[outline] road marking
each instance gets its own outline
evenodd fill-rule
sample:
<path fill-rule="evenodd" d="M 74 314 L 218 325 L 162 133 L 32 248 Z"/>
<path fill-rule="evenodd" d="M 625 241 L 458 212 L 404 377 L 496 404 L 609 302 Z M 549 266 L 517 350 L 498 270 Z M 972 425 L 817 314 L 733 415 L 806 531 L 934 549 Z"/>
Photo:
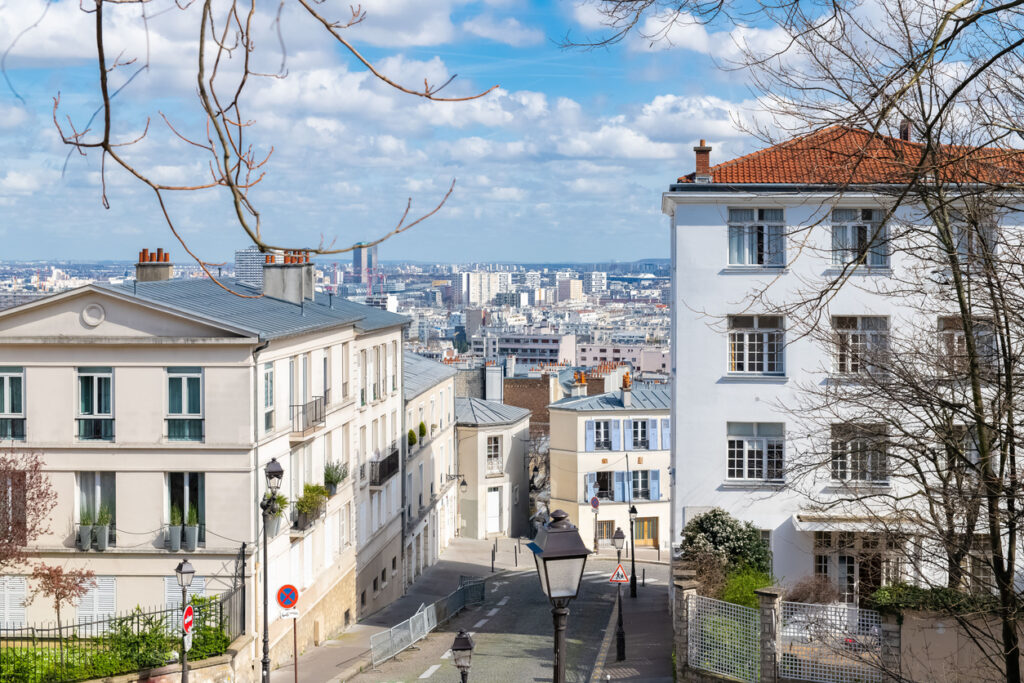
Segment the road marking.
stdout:
<path fill-rule="evenodd" d="M 441 657 L 441 659 L 449 659 L 452 653 L 450 649 L 449 648 Z"/>
<path fill-rule="evenodd" d="M 487 620 L 486 618 L 479 621 L 475 624 L 473 628 L 477 629 L 480 628 L 487 623 L 488 619 Z"/>
<path fill-rule="evenodd" d="M 507 604 L 509 600 L 509 596 L 505 596 L 499 601 L 498 606 L 503 606 Z"/>
<path fill-rule="evenodd" d="M 497 607 L 490 609 L 486 616 L 491 617 L 492 617 L 496 615 L 496 614 L 501 610 Z"/>
<path fill-rule="evenodd" d="M 428 668 L 424 673 L 419 676 L 419 679 L 428 679 L 440 668 L 441 664 L 435 664 Z"/>

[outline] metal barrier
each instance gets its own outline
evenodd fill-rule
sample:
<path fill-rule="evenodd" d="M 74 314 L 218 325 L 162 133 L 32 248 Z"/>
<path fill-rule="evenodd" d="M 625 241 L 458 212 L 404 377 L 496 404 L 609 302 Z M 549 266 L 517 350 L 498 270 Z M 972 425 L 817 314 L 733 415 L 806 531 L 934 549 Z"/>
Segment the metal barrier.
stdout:
<path fill-rule="evenodd" d="M 688 661 L 690 666 L 731 677 L 747 683 L 755 683 L 760 680 L 760 610 L 701 596 L 693 595 L 688 608 Z"/>
<path fill-rule="evenodd" d="M 447 596 L 429 605 L 422 605 L 413 616 L 388 630 L 371 636 L 370 640 L 372 665 L 374 668 L 424 639 L 432 630 L 445 623 L 468 605 L 484 603 L 485 597 L 485 580 L 463 576 L 457 589 Z"/>
<path fill-rule="evenodd" d="M 881 620 L 879 612 L 845 605 L 822 605 L 782 602 L 782 620 L 780 656 L 780 675 L 785 678 L 822 683 L 876 683 L 882 681 L 881 656 Z"/>

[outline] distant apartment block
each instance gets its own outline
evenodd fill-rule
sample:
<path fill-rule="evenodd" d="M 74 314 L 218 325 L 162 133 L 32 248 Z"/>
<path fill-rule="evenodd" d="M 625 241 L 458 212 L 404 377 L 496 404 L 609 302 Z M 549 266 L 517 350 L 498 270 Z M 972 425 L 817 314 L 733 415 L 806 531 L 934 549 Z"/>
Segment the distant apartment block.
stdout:
<path fill-rule="evenodd" d="M 578 344 L 577 349 L 578 364 L 584 367 L 591 367 L 604 362 L 623 363 L 630 363 L 637 371 L 645 373 L 667 373 L 671 366 L 670 352 L 669 348 L 640 345 L 623 345 L 607 343 L 603 344 Z"/>
<path fill-rule="evenodd" d="M 243 249 L 235 251 L 234 260 L 234 272 L 236 280 L 261 288 L 263 284 L 263 267 L 265 259 L 265 254 L 261 252 L 257 246 L 251 245 Z"/>
<path fill-rule="evenodd" d="M 607 273 L 600 271 L 592 271 L 583 273 L 583 290 L 585 294 L 598 294 L 607 291 Z"/>
<path fill-rule="evenodd" d="M 581 280 L 573 278 L 567 278 L 558 280 L 558 302 L 581 300 L 583 296 L 583 284 Z"/>
<path fill-rule="evenodd" d="M 498 293 L 512 291 L 512 274 L 508 272 L 471 271 L 460 273 L 460 283 L 461 301 L 463 305 L 483 305 L 490 304 Z"/>
<path fill-rule="evenodd" d="M 369 285 L 374 270 L 378 268 L 377 245 L 368 247 L 362 246 L 357 246 L 353 251 L 353 279 L 358 282 L 364 285 Z"/>
<path fill-rule="evenodd" d="M 522 333 L 487 333 L 471 338 L 471 351 L 475 356 L 488 360 L 499 360 L 513 355 L 518 363 L 535 364 L 575 364 L 576 354 L 576 336 L 572 334 L 526 332 Z"/>

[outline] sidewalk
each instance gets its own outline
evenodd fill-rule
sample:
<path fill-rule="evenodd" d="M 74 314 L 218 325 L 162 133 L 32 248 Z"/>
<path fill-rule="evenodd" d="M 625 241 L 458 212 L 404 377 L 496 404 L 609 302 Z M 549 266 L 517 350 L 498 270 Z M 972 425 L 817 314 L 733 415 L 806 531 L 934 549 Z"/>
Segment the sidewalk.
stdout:
<path fill-rule="evenodd" d="M 616 661 L 616 643 L 615 634 L 617 623 L 614 612 L 608 628 L 607 639 L 608 647 L 603 667 L 596 666 L 590 681 L 642 681 L 648 683 L 672 683 L 673 675 L 671 654 L 673 643 L 673 628 L 668 603 L 668 588 L 665 582 L 661 581 L 638 590 L 637 599 L 629 598 L 629 584 L 622 584 L 623 621 L 625 636 L 625 660 L 621 662 Z"/>
<path fill-rule="evenodd" d="M 488 577 L 503 570 L 514 568 L 518 556 L 519 567 L 532 566 L 533 559 L 516 552 L 517 540 L 505 538 L 497 539 L 498 549 L 494 565 L 495 573 L 491 574 L 491 553 L 495 541 L 457 538 L 444 552 L 437 564 L 425 570 L 410 587 L 406 595 L 317 647 L 308 650 L 299 657 L 299 683 L 323 683 L 329 681 L 343 681 L 353 676 L 370 663 L 370 638 L 412 616 L 422 604 L 430 604 L 457 589 L 460 576 Z M 291 683 L 294 679 L 294 666 L 290 663 L 271 672 L 270 683 Z M 529 552 L 523 544 L 521 551 Z M 524 558 L 532 564 L 524 565 Z"/>
<path fill-rule="evenodd" d="M 636 563 L 668 565 L 670 557 L 668 550 L 663 550 L 659 552 L 659 548 L 649 547 L 638 547 L 636 550 Z M 611 545 L 607 545 L 600 543 L 598 547 L 598 553 L 596 557 L 592 556 L 591 559 L 614 560 L 616 557 L 616 550 Z M 629 571 L 629 565 L 628 549 L 623 551 L 622 560 L 623 566 Z"/>

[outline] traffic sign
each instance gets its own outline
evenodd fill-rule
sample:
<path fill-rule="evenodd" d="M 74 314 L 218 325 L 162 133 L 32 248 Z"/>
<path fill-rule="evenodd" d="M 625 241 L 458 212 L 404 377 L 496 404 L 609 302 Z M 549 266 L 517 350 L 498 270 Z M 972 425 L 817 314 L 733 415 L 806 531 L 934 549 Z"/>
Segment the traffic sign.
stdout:
<path fill-rule="evenodd" d="M 591 498 L 590 503 L 592 507 L 596 510 L 598 509 L 600 502 L 597 496 L 595 496 Z"/>
<path fill-rule="evenodd" d="M 299 614 L 298 608 L 285 608 L 280 611 L 280 617 L 284 619 L 291 618 L 293 619 L 298 618 Z"/>
<path fill-rule="evenodd" d="M 629 580 L 623 567 L 620 563 L 611 576 L 609 580 L 610 582 L 619 583 L 629 583 Z"/>
<path fill-rule="evenodd" d="M 277 601 L 280 606 L 285 609 L 289 609 L 295 607 L 297 603 L 299 595 L 298 589 L 294 585 L 286 584 L 280 587 L 277 593 Z"/>
<path fill-rule="evenodd" d="M 193 633 L 188 633 L 184 638 L 184 648 L 186 652 L 191 650 L 193 642 Z"/>
<path fill-rule="evenodd" d="M 194 611 L 192 605 L 187 605 L 184 611 L 182 621 L 183 631 L 186 635 L 190 634 L 193 628 L 194 622 Z"/>

